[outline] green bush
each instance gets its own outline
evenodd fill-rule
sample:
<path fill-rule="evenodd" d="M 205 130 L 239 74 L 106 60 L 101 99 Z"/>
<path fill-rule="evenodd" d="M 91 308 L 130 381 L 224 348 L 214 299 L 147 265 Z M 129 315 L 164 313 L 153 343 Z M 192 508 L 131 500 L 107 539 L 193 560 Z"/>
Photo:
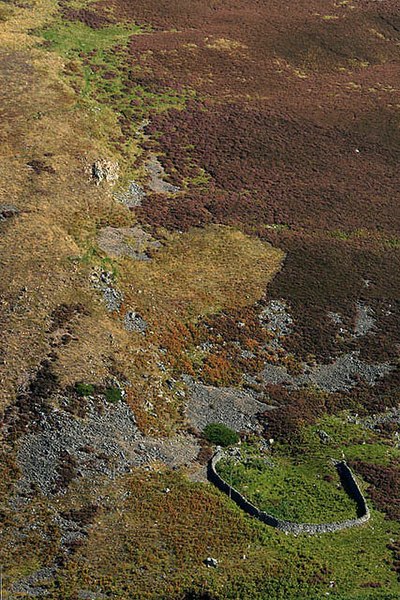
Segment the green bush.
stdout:
<path fill-rule="evenodd" d="M 94 386 L 91 384 L 80 383 L 76 383 L 75 386 L 75 390 L 79 396 L 84 397 L 88 396 L 93 395 L 93 394 L 95 390 Z"/>
<path fill-rule="evenodd" d="M 106 389 L 105 394 L 107 401 L 111 403 L 115 403 L 119 402 L 122 398 L 122 391 L 117 387 L 110 387 Z"/>
<path fill-rule="evenodd" d="M 210 442 L 221 446 L 226 447 L 237 443 L 240 439 L 238 434 L 233 430 L 223 424 L 219 423 L 213 423 L 206 426 L 203 433 L 205 438 Z"/>

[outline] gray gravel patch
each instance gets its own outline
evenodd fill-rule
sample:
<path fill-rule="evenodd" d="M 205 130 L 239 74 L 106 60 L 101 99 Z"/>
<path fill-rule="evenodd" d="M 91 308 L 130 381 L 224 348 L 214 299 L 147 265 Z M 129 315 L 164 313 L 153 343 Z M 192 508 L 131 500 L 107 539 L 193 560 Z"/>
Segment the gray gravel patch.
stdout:
<path fill-rule="evenodd" d="M 126 330 L 132 332 L 136 332 L 144 334 L 146 332 L 148 325 L 146 321 L 137 313 L 134 311 L 128 311 L 124 316 L 123 320 L 124 326 Z"/>
<path fill-rule="evenodd" d="M 126 454 L 126 446 L 132 445 L 141 435 L 138 429 L 132 412 L 126 404 L 119 402 L 118 404 L 105 406 L 101 414 L 93 403 L 88 403 L 88 413 L 85 419 L 74 417 L 62 411 L 54 411 L 42 425 L 43 431 L 25 436 L 22 441 L 19 449 L 18 460 L 26 483 L 34 483 L 44 494 L 49 495 L 54 492 L 66 459 L 66 452 L 76 465 L 76 476 L 92 477 L 101 474 L 111 476 L 125 472 L 129 464 L 129 460 Z"/>
<path fill-rule="evenodd" d="M 233 388 L 219 388 L 194 382 L 188 378 L 185 378 L 188 385 L 189 393 L 189 397 L 186 412 L 189 421 L 197 430 L 202 431 L 209 423 L 222 423 L 231 428 L 237 431 L 259 431 L 260 427 L 256 418 L 257 414 L 266 410 L 267 406 L 263 403 L 258 401 L 250 394 L 239 389 Z"/>
<path fill-rule="evenodd" d="M 285 367 L 267 364 L 260 375 L 264 383 L 269 384 L 280 384 L 285 385 L 290 388 L 296 389 L 309 385 L 314 385 L 327 392 L 348 391 L 357 385 L 359 378 L 371 386 L 378 380 L 391 371 L 394 368 L 388 363 L 367 363 L 359 358 L 359 352 L 353 352 L 344 354 L 330 364 L 320 364 L 310 368 L 305 372 L 296 376 L 290 375 Z"/>
<path fill-rule="evenodd" d="M 135 260 L 144 261 L 150 260 L 147 252 L 152 249 L 156 249 L 161 246 L 160 242 L 153 239 L 151 235 L 138 226 L 133 227 L 123 227 L 119 228 L 105 227 L 98 232 L 97 241 L 98 245 L 108 256 L 113 257 L 127 256 Z"/>
<path fill-rule="evenodd" d="M 374 312 L 372 308 L 365 304 L 361 303 L 357 303 L 356 308 L 356 314 L 354 332 L 355 336 L 358 337 L 364 336 L 372 330 L 374 329 L 376 319 L 374 317 Z"/>
<path fill-rule="evenodd" d="M 177 435 L 170 439 L 146 437 L 139 431 L 132 411 L 123 401 L 113 404 L 99 404 L 99 400 L 88 399 L 84 418 L 74 416 L 60 409 L 54 409 L 48 417 L 44 416 L 41 424 L 41 431 L 26 435 L 21 439 L 18 455 L 18 461 L 22 474 L 17 491 L 22 496 L 30 492 L 32 484 L 39 488 L 43 494 L 50 496 L 64 491 L 69 483 L 59 480 L 66 467 L 73 466 L 73 470 L 67 473 L 71 480 L 80 477 L 93 479 L 99 476 L 105 476 L 112 479 L 118 475 L 128 472 L 133 468 L 160 462 L 172 467 L 185 465 L 196 459 L 199 449 L 197 441 L 193 436 Z M 76 536 L 76 531 L 68 529 L 68 535 Z"/>
<path fill-rule="evenodd" d="M 148 161 L 146 166 L 149 175 L 149 179 L 148 186 L 151 191 L 155 193 L 174 194 L 179 192 L 180 188 L 169 183 L 165 181 L 166 175 L 165 171 L 162 165 L 156 156 L 152 156 Z"/>
<path fill-rule="evenodd" d="M 42 585 L 45 583 L 49 583 L 54 577 L 56 570 L 54 567 L 44 567 L 28 576 L 20 579 L 11 585 L 10 590 L 12 594 L 18 594 L 18 598 L 22 594 L 31 597 L 42 597 L 47 595 L 48 593 L 47 589 Z"/>
<path fill-rule="evenodd" d="M 282 366 L 276 365 L 266 364 L 263 370 L 260 375 L 264 383 L 275 385 L 284 385 L 293 386 L 295 382 L 295 378 L 289 374 L 286 368 Z M 246 378 L 250 383 L 255 379 L 248 376 Z"/>
<path fill-rule="evenodd" d="M 134 466 L 143 466 L 151 464 L 153 462 L 162 462 L 172 468 L 176 468 L 182 466 L 187 466 L 191 463 L 196 460 L 200 447 L 195 437 L 191 436 L 178 435 L 169 439 L 163 439 L 147 437 L 137 443 L 134 448 L 135 456 L 133 462 Z"/>
<path fill-rule="evenodd" d="M 348 421 L 353 423 L 360 424 L 366 428 L 379 433 L 382 427 L 388 424 L 393 424 L 397 425 L 397 430 L 394 435 L 395 439 L 400 443 L 400 406 L 398 407 L 388 408 L 385 412 L 366 416 L 368 417 L 360 417 L 357 415 L 348 415 Z"/>
<path fill-rule="evenodd" d="M 79 591 L 78 592 L 78 598 L 81 600 L 102 600 L 108 597 L 104 594 L 100 592 L 96 592 L 89 590 L 81 590 Z"/>

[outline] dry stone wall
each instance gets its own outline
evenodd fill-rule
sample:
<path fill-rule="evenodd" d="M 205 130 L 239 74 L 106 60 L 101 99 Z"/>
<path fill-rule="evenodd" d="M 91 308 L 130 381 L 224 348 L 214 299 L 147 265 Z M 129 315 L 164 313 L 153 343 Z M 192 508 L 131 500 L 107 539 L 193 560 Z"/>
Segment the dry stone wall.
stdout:
<path fill-rule="evenodd" d="M 341 461 L 336 464 L 337 469 L 343 485 L 347 493 L 356 501 L 357 507 L 357 518 L 347 520 L 338 522 L 315 524 L 309 523 L 296 523 L 279 519 L 265 512 L 260 510 L 252 504 L 234 488 L 225 481 L 218 473 L 216 469 L 217 463 L 223 458 L 224 454 L 221 448 L 217 450 L 209 462 L 208 467 L 208 479 L 222 491 L 228 495 L 237 505 L 250 515 L 269 525 L 287 533 L 298 534 L 305 533 L 311 535 L 326 533 L 330 533 L 364 524 L 370 519 L 370 513 L 367 503 L 351 470 L 345 461 Z"/>

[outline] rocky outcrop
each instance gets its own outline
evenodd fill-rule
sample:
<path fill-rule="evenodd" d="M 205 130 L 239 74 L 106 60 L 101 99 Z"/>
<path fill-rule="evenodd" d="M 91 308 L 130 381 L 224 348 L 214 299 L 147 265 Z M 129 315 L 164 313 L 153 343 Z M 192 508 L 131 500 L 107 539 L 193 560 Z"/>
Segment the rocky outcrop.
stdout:
<path fill-rule="evenodd" d="M 6 220 L 10 218 L 18 215 L 20 211 L 19 210 L 16 206 L 9 204 L 0 204 L 0 222 Z"/>
<path fill-rule="evenodd" d="M 99 185 L 104 181 L 105 181 L 111 184 L 118 180 L 119 176 L 119 166 L 118 162 L 114 162 L 107 160 L 101 159 L 94 162 L 91 168 L 91 172 L 93 180 Z"/>
<path fill-rule="evenodd" d="M 251 503 L 234 488 L 227 483 L 218 473 L 216 469 L 217 463 L 223 458 L 224 454 L 221 448 L 217 450 L 209 462 L 208 467 L 208 479 L 222 491 L 228 495 L 240 508 L 250 515 L 269 525 L 287 533 L 291 533 L 296 535 L 304 533 L 311 535 L 326 533 L 330 533 L 364 524 L 370 519 L 370 512 L 365 499 L 351 470 L 345 461 L 337 461 L 336 466 L 343 485 L 346 491 L 355 501 L 357 505 L 357 518 L 336 522 L 316 524 L 308 523 L 296 523 L 279 519 L 259 509 Z"/>

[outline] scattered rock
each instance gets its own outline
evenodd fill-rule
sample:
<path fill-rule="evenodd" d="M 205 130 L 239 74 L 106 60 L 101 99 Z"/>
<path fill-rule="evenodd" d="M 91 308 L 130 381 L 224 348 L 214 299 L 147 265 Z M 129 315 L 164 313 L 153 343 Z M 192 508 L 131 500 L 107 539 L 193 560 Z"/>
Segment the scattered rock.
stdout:
<path fill-rule="evenodd" d="M 363 303 L 359 302 L 356 306 L 356 316 L 355 321 L 354 334 L 356 337 L 360 337 L 364 336 L 368 333 L 374 328 L 375 324 L 374 312 L 372 308 L 367 305 Z"/>
<path fill-rule="evenodd" d="M 137 313 L 133 311 L 128 311 L 124 316 L 123 320 L 125 329 L 131 332 L 136 332 L 144 334 L 146 332 L 148 325 L 146 321 Z"/>
<path fill-rule="evenodd" d="M 22 594 L 31 597 L 41 597 L 45 596 L 49 593 L 44 585 L 50 583 L 54 578 L 56 571 L 55 567 L 44 567 L 28 576 L 20 579 L 12 584 L 10 589 L 11 593 L 15 593 L 19 595 Z"/>
<path fill-rule="evenodd" d="M 394 368 L 388 363 L 367 363 L 359 358 L 359 353 L 357 351 L 344 354 L 331 363 L 325 364 L 319 364 L 310 368 L 305 372 L 299 375 L 293 375 L 289 374 L 286 368 L 281 366 L 276 365 L 266 364 L 264 369 L 260 375 L 263 381 L 268 384 L 283 385 L 295 389 L 309 385 L 314 385 L 327 392 L 348 391 L 357 385 L 359 379 L 361 379 L 371 386 L 379 379 L 391 371 Z M 251 383 L 255 383 L 252 377 L 245 378 Z"/>
<path fill-rule="evenodd" d="M 82 590 L 78 591 L 78 596 L 79 600 L 102 600 L 106 598 L 108 597 L 104 594 L 99 592 L 95 592 L 90 590 Z"/>
<path fill-rule="evenodd" d="M 114 193 L 114 198 L 129 208 L 135 208 L 141 205 L 146 195 L 144 190 L 142 186 L 135 182 L 131 181 L 126 191 L 121 191 Z"/>
<path fill-rule="evenodd" d="M 106 305 L 107 310 L 111 312 L 117 312 L 120 310 L 123 300 L 123 296 L 121 292 L 114 287 L 113 282 L 114 277 L 112 273 L 108 271 L 97 270 L 93 271 L 91 278 L 94 287 L 102 293 L 103 300 Z"/>
<path fill-rule="evenodd" d="M 318 365 L 310 370 L 309 374 L 305 376 L 305 382 L 314 384 L 318 387 L 329 392 L 344 391 L 348 391 L 357 385 L 359 378 L 371 386 L 379 379 L 392 370 L 392 366 L 388 363 L 367 363 L 359 358 L 359 352 L 351 352 L 340 356 L 337 360 L 330 364 L 326 365 Z"/>
<path fill-rule="evenodd" d="M 241 353 L 241 357 L 246 359 L 250 359 L 255 358 L 255 354 L 252 352 L 248 350 L 242 350 Z"/>
<path fill-rule="evenodd" d="M 318 430 L 317 433 L 322 443 L 328 443 L 331 439 L 331 437 L 323 430 Z"/>
<path fill-rule="evenodd" d="M 32 484 L 48 496 L 64 492 L 71 481 L 77 477 L 93 479 L 97 476 L 105 476 L 111 478 L 130 471 L 132 467 L 144 466 L 162 462 L 172 468 L 189 464 L 195 460 L 200 449 L 196 437 L 179 435 L 169 439 L 146 437 L 139 431 L 132 411 L 123 400 L 117 403 L 108 403 L 100 396 L 86 399 L 85 414 L 80 418 L 68 412 L 69 397 L 62 397 L 58 399 L 59 408 L 53 408 L 49 414 L 43 414 L 39 431 L 28 434 L 21 438 L 18 455 L 18 462 L 22 475 L 17 487 L 17 493 L 22 497 L 29 493 Z M 73 543 L 81 531 L 74 524 L 67 526 L 64 522 L 65 543 Z"/>
<path fill-rule="evenodd" d="M 336 324 L 339 325 L 343 324 L 342 316 L 338 313 L 330 311 L 329 310 L 327 314 L 331 321 Z"/>
<path fill-rule="evenodd" d="M 79 476 L 91 477 L 101 474 L 112 476 L 116 473 L 124 473 L 129 463 L 124 451 L 125 442 L 133 444 L 140 436 L 132 411 L 122 402 L 111 404 L 104 403 L 100 411 L 93 401 L 88 401 L 86 419 L 76 418 L 63 411 L 54 411 L 42 422 L 42 431 L 25 436 L 21 442 L 18 457 L 23 476 L 22 487 L 34 482 L 45 495 L 50 495 L 65 487 L 59 476 L 65 476 L 65 455 L 70 456 L 76 466 L 72 478 Z M 85 450 L 88 446 L 93 450 L 89 453 Z M 71 479 L 67 477 L 65 482 L 67 486 Z"/>
<path fill-rule="evenodd" d="M 144 466 L 153 463 L 161 462 L 167 465 L 171 468 L 176 468 L 180 466 L 187 466 L 196 460 L 199 450 L 199 445 L 196 438 L 192 436 L 177 435 L 172 438 L 158 439 L 160 438 L 143 437 L 134 445 L 133 449 L 132 462 L 133 466 Z"/>
<path fill-rule="evenodd" d="M 261 324 L 271 333 L 279 337 L 290 334 L 293 326 L 293 320 L 288 311 L 287 305 L 282 300 L 271 300 L 265 309 L 260 313 L 259 318 Z"/>
<path fill-rule="evenodd" d="M 103 298 L 106 305 L 108 311 L 112 312 L 116 312 L 120 310 L 122 303 L 123 298 L 121 292 L 111 287 L 103 288 Z"/>
<path fill-rule="evenodd" d="M 186 411 L 188 419 L 195 428 L 201 431 L 209 424 L 214 423 L 222 423 L 238 432 L 241 431 L 259 431 L 259 425 L 255 415 L 261 412 L 265 412 L 267 407 L 264 403 L 260 402 L 248 393 L 236 388 L 218 388 L 197 383 L 187 377 L 185 380 L 188 385 L 189 391 L 189 399 Z"/>

